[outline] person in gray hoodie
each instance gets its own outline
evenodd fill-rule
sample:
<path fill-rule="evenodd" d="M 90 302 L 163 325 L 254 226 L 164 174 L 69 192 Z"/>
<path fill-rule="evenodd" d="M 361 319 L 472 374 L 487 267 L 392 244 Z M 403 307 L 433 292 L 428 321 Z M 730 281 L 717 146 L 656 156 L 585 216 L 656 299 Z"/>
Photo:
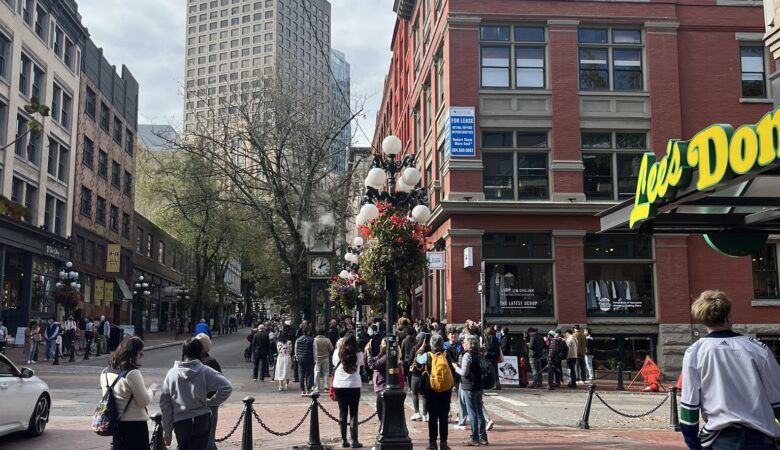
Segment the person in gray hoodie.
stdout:
<path fill-rule="evenodd" d="M 232 385 L 223 375 L 210 367 L 203 365 L 200 358 L 203 353 L 203 343 L 195 338 L 190 338 L 182 345 L 182 361 L 176 361 L 173 368 L 169 370 L 163 384 L 160 402 L 165 443 L 170 446 L 173 432 L 175 432 L 179 450 L 201 450 L 207 448 L 209 439 L 211 424 L 211 407 L 221 405 L 232 394 Z"/>

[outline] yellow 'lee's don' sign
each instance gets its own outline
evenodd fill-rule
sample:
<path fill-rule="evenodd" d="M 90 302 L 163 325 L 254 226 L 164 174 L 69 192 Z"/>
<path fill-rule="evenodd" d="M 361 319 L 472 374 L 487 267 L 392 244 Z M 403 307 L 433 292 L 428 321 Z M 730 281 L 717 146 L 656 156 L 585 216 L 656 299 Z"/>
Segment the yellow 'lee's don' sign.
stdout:
<path fill-rule="evenodd" d="M 648 152 L 644 154 L 638 178 L 634 206 L 631 211 L 629 224 L 631 228 L 656 215 L 658 205 L 665 199 L 673 198 L 677 189 L 686 187 L 690 182 L 693 169 L 698 168 L 698 178 L 696 189 L 700 191 L 710 189 L 733 177 L 755 171 L 777 162 L 780 157 L 780 108 L 768 113 L 755 125 L 743 125 L 735 130 L 730 125 L 722 124 L 711 125 L 698 133 L 689 141 L 669 140 L 667 146 L 667 153 L 660 161 L 656 161 L 656 154 Z"/>

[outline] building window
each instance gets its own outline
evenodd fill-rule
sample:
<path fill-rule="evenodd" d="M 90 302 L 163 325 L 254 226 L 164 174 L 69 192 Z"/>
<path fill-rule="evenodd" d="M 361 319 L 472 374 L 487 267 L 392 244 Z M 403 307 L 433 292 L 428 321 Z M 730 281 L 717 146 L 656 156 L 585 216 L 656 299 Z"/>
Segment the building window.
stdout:
<path fill-rule="evenodd" d="M 45 201 L 45 207 L 44 222 L 43 226 L 45 231 L 52 232 L 52 228 L 54 212 L 55 204 L 55 198 L 48 194 L 46 194 Z"/>
<path fill-rule="evenodd" d="M 59 145 L 59 154 L 57 172 L 57 179 L 63 183 L 67 183 L 68 179 L 69 155 L 69 149 L 63 145 Z"/>
<path fill-rule="evenodd" d="M 152 258 L 153 240 L 153 238 L 151 234 L 147 234 L 147 248 L 146 255 L 148 258 Z"/>
<path fill-rule="evenodd" d="M 89 117 L 90 117 L 94 120 L 96 117 L 96 94 L 91 88 L 87 87 L 86 90 L 85 111 Z"/>
<path fill-rule="evenodd" d="M 22 10 L 22 16 L 23 20 L 27 25 L 32 26 L 33 22 L 33 0 L 21 0 Z"/>
<path fill-rule="evenodd" d="M 11 200 L 16 203 L 20 204 L 23 202 L 24 182 L 16 177 L 12 177 L 12 183 Z"/>
<path fill-rule="evenodd" d="M 491 234 L 483 235 L 483 253 L 482 258 L 486 266 L 485 307 L 486 316 L 554 317 L 554 302 L 552 268 L 552 247 L 551 236 L 547 234 Z"/>
<path fill-rule="evenodd" d="M 96 259 L 95 254 L 96 249 L 95 242 L 91 240 L 88 240 L 86 250 L 86 263 L 89 264 L 94 264 Z"/>
<path fill-rule="evenodd" d="M 115 188 L 119 189 L 121 185 L 121 168 L 119 163 L 115 161 L 112 161 L 111 183 Z"/>
<path fill-rule="evenodd" d="M 26 215 L 29 220 L 36 221 L 37 211 L 37 193 L 38 189 L 34 186 L 30 184 L 26 184 L 24 203 L 25 207 L 27 210 L 27 215 Z"/>
<path fill-rule="evenodd" d="M 110 112 L 109 108 L 105 103 L 101 102 L 101 112 L 100 125 L 101 129 L 107 133 L 109 133 L 110 121 Z"/>
<path fill-rule="evenodd" d="M 40 4 L 36 6 L 36 13 L 35 17 L 34 30 L 36 34 L 40 38 L 46 42 L 46 35 L 48 19 L 48 15 L 46 11 L 45 11 Z"/>
<path fill-rule="evenodd" d="M 48 174 L 52 176 L 56 176 L 57 170 L 58 147 L 59 145 L 55 139 L 49 138 L 49 144 L 48 161 L 47 168 Z"/>
<path fill-rule="evenodd" d="M 125 134 L 125 150 L 128 154 L 133 155 L 134 153 L 134 134 L 128 129 L 126 129 Z"/>
<path fill-rule="evenodd" d="M 86 187 L 82 185 L 81 192 L 81 206 L 80 210 L 81 214 L 88 217 L 92 217 L 92 191 Z"/>
<path fill-rule="evenodd" d="M 113 136 L 114 142 L 115 142 L 120 145 L 122 144 L 122 134 L 123 128 L 121 120 L 117 117 L 114 117 L 114 129 Z"/>
<path fill-rule="evenodd" d="M 741 76 L 741 81 L 742 97 L 747 98 L 767 98 L 764 60 L 765 48 L 762 44 L 755 46 L 740 46 Z"/>
<path fill-rule="evenodd" d="M 0 78 L 7 79 L 9 78 L 10 69 L 11 65 L 11 51 L 12 45 L 10 39 L 4 34 L 0 32 Z"/>
<path fill-rule="evenodd" d="M 72 105 L 72 97 L 66 92 L 56 83 L 54 82 L 51 109 L 51 117 L 57 122 L 68 130 L 70 126 L 71 109 Z"/>
<path fill-rule="evenodd" d="M 82 163 L 89 168 L 92 169 L 94 164 L 94 142 L 90 139 L 85 136 L 84 139 L 82 161 Z"/>
<path fill-rule="evenodd" d="M 507 88 L 513 86 L 520 89 L 529 89 L 544 88 L 546 84 L 546 67 L 545 28 L 541 26 L 518 25 L 514 26 L 504 25 L 485 25 L 480 28 L 481 50 L 481 87 L 500 87 Z M 514 66 L 509 62 L 514 58 Z"/>
<path fill-rule="evenodd" d="M 165 265 L 165 243 L 161 240 L 159 241 L 158 242 L 158 263 L 162 265 Z"/>
<path fill-rule="evenodd" d="M 585 294 L 587 316 L 654 316 L 652 242 L 650 238 L 633 235 L 588 234 L 585 238 L 584 252 L 586 289 Z"/>
<path fill-rule="evenodd" d="M 110 204 L 109 225 L 110 229 L 115 232 L 119 232 L 119 211 L 118 207 L 112 204 L 111 206 Z"/>
<path fill-rule="evenodd" d="M 74 70 L 74 60 L 73 56 L 74 46 L 73 42 L 69 39 L 65 38 L 65 45 L 63 53 L 63 62 L 69 69 Z"/>
<path fill-rule="evenodd" d="M 122 217 L 122 237 L 125 238 L 129 239 L 130 235 L 130 218 L 129 214 L 123 212 Z"/>
<path fill-rule="evenodd" d="M 754 298 L 756 299 L 780 299 L 780 290 L 778 280 L 777 247 L 777 243 L 770 243 L 765 245 L 758 251 L 752 255 L 752 265 Z"/>
<path fill-rule="evenodd" d="M 54 233 L 61 236 L 64 236 L 64 224 L 66 203 L 60 200 L 56 200 L 55 214 L 54 227 Z"/>
<path fill-rule="evenodd" d="M 63 182 L 67 182 L 68 156 L 68 149 L 57 141 L 50 138 L 49 141 L 48 169 L 48 174 Z"/>
<path fill-rule="evenodd" d="M 124 175 L 124 194 L 127 196 L 132 198 L 133 188 L 133 179 L 132 174 L 125 170 Z"/>
<path fill-rule="evenodd" d="M 107 153 L 102 150 L 99 150 L 98 170 L 98 174 L 105 179 L 109 178 L 108 177 L 108 157 Z"/>
<path fill-rule="evenodd" d="M 549 156 L 548 133 L 544 131 L 484 131 L 481 136 L 483 167 L 483 189 L 486 200 L 519 200 L 528 199 L 545 200 L 549 198 L 548 162 Z"/>
<path fill-rule="evenodd" d="M 602 132 L 582 132 L 581 136 L 582 156 L 584 167 L 584 192 L 587 199 L 598 200 L 621 200 L 630 198 L 635 195 L 636 185 L 643 155 L 647 150 L 646 133 Z"/>
<path fill-rule="evenodd" d="M 95 221 L 99 224 L 105 225 L 106 217 L 105 218 L 106 212 L 106 200 L 100 196 L 96 196 L 96 216 Z"/>
<path fill-rule="evenodd" d="M 635 29 L 600 28 L 581 28 L 578 30 L 579 54 L 580 89 L 587 90 L 639 91 L 643 89 L 642 38 L 641 30 Z"/>
<path fill-rule="evenodd" d="M 77 239 L 76 252 L 76 260 L 79 261 L 83 262 L 85 257 L 85 238 L 82 236 L 77 236 L 76 241 Z"/>
<path fill-rule="evenodd" d="M 144 231 L 141 227 L 137 227 L 136 234 L 136 252 L 139 254 L 143 254 L 144 235 Z"/>

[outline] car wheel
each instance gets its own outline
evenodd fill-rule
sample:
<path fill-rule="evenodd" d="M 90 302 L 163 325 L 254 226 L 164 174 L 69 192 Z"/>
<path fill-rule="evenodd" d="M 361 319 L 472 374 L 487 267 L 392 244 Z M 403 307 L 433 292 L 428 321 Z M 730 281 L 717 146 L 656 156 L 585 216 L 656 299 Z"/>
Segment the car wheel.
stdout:
<path fill-rule="evenodd" d="M 45 395 L 41 395 L 36 403 L 28 426 L 27 435 L 33 437 L 41 435 L 44 431 L 49 419 L 50 405 L 50 399 Z"/>

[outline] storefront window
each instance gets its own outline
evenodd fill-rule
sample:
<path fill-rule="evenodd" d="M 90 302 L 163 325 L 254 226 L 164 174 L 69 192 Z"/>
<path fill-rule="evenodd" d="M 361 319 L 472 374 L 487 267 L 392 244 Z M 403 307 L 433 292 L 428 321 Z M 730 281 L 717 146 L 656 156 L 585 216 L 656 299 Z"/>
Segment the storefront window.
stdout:
<path fill-rule="evenodd" d="M 754 298 L 759 299 L 775 299 L 780 298 L 780 293 L 778 290 L 777 243 L 772 243 L 763 246 L 759 251 L 752 255 L 752 263 Z"/>
<path fill-rule="evenodd" d="M 587 316 L 633 316 L 654 317 L 653 268 L 650 239 L 638 237 L 634 235 L 587 235 L 585 239 L 585 278 L 586 284 L 585 293 Z"/>
<path fill-rule="evenodd" d="M 24 275 L 24 256 L 21 254 L 15 254 L 7 253 L 6 255 L 4 280 L 2 288 L 2 297 L 0 297 L 0 311 L 15 310 L 20 306 L 22 283 Z"/>
<path fill-rule="evenodd" d="M 552 253 L 551 236 L 546 234 L 529 234 L 486 234 L 483 238 L 482 251 L 486 269 L 485 280 L 485 311 L 487 315 L 495 316 L 554 317 L 554 301 L 552 277 Z"/>
<path fill-rule="evenodd" d="M 594 357 L 594 369 L 597 371 L 613 371 L 617 370 L 617 363 L 622 362 L 623 370 L 632 371 L 636 371 L 641 369 L 646 356 L 650 356 L 655 362 L 656 358 L 656 337 L 653 335 L 610 335 L 604 336 L 594 335 L 593 349 Z"/>
<path fill-rule="evenodd" d="M 31 304 L 31 317 L 37 318 L 38 317 L 45 319 L 49 317 L 56 317 L 56 307 L 53 294 L 57 280 L 57 270 L 53 260 L 36 257 L 33 257 L 33 264 L 32 299 Z"/>

